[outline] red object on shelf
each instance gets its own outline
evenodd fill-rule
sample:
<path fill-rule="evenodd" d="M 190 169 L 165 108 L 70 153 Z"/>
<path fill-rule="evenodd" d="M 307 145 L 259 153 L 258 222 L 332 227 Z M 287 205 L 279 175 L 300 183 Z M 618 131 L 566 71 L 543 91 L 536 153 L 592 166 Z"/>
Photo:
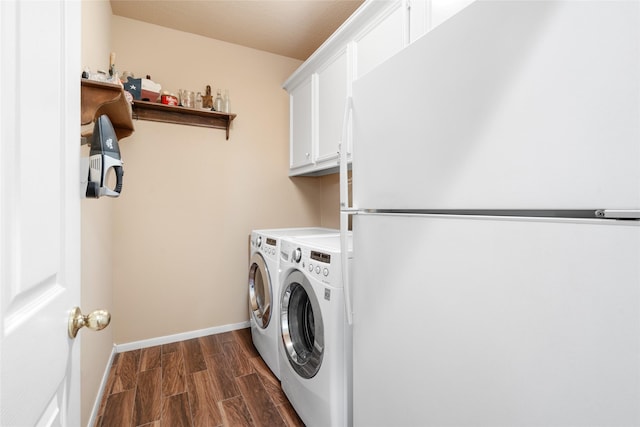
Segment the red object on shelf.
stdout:
<path fill-rule="evenodd" d="M 178 99 L 176 96 L 172 95 L 162 95 L 161 98 L 161 103 L 165 105 L 176 106 L 180 105 L 179 104 Z"/>

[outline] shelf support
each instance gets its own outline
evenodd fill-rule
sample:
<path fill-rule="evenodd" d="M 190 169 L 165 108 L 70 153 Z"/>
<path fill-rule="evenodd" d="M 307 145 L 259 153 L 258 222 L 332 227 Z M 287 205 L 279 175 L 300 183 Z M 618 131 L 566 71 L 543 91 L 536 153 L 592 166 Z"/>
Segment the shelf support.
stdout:
<path fill-rule="evenodd" d="M 131 106 L 126 100 L 123 88 L 119 85 L 101 82 L 85 79 L 81 79 L 81 125 L 87 125 L 93 123 L 97 117 L 106 114 L 109 118 L 113 125 L 116 135 L 119 140 L 131 135 L 134 131 Z M 89 132 L 81 133 L 81 137 L 90 137 L 93 131 L 92 128 Z"/>

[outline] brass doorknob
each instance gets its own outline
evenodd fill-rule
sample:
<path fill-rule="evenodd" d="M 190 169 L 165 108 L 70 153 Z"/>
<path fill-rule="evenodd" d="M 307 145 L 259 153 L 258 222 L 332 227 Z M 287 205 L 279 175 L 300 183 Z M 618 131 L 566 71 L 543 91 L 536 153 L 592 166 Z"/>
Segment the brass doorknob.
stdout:
<path fill-rule="evenodd" d="M 69 320 L 68 327 L 68 331 L 70 338 L 75 338 L 80 329 L 85 326 L 94 331 L 98 331 L 103 329 L 109 325 L 111 317 L 110 313 L 106 310 L 95 310 L 87 315 L 83 315 L 79 307 L 73 307 Z"/>

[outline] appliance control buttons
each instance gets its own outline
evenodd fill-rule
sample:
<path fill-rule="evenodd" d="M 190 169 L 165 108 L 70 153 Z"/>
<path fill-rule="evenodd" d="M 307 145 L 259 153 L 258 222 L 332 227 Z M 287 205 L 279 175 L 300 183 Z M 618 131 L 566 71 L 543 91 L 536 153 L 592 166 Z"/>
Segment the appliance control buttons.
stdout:
<path fill-rule="evenodd" d="M 259 249 L 261 247 L 262 243 L 262 237 L 260 236 L 258 236 L 256 240 L 256 245 Z"/>
<path fill-rule="evenodd" d="M 316 266 L 315 271 L 316 269 L 316 274 L 320 274 L 321 268 L 320 266 Z"/>
<path fill-rule="evenodd" d="M 325 267 L 323 270 L 323 274 L 325 277 L 328 276 L 329 272 L 328 268 Z"/>
<path fill-rule="evenodd" d="M 297 263 L 301 262 L 300 261 L 302 256 L 301 250 L 300 248 L 296 248 L 293 253 L 292 259 Z"/>
<path fill-rule="evenodd" d="M 313 265 L 311 264 L 310 263 L 308 268 L 309 272 L 312 272 L 313 270 Z"/>

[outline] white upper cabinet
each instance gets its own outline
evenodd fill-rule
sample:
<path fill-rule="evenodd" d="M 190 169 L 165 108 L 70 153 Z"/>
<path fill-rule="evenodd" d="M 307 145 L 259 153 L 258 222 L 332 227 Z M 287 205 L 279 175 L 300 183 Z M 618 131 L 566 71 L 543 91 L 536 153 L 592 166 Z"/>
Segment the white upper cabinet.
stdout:
<path fill-rule="evenodd" d="M 347 160 L 351 161 L 350 128 L 344 123 L 346 98 L 350 96 L 353 81 L 363 76 L 472 2 L 474 0 L 366 0 L 360 8 L 304 63 L 295 71 L 282 86 L 290 95 L 290 176 L 303 175 L 321 175 L 338 172 L 339 152 L 344 134 L 347 140 L 343 145 L 347 152 Z M 387 108 L 384 104 L 385 94 L 380 92 L 380 108 Z"/>

